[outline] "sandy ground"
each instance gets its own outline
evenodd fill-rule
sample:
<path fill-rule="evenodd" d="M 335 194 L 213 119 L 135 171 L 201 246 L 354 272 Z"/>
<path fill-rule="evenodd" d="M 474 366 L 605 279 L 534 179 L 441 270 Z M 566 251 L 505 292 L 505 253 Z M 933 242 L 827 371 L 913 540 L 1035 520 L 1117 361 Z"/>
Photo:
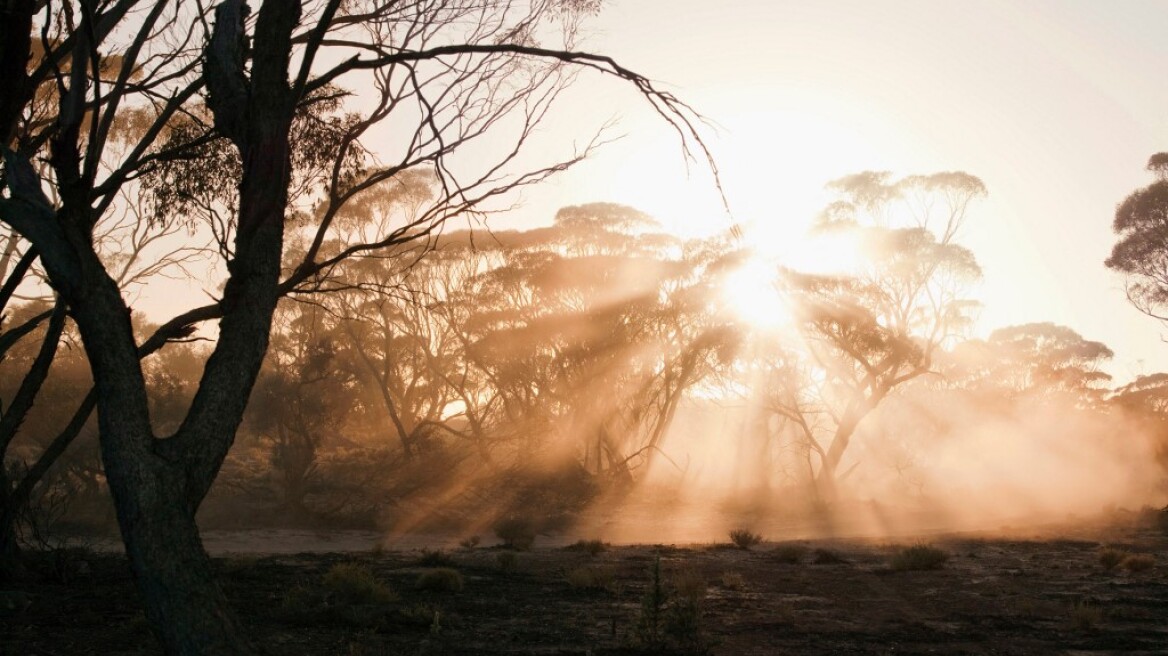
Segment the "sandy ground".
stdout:
<path fill-rule="evenodd" d="M 217 560 L 222 584 L 254 642 L 270 654 L 581 654 L 711 653 L 716 654 L 1168 654 L 1168 537 L 1148 530 L 1098 528 L 1031 535 L 948 534 L 894 540 L 828 539 L 763 543 L 745 551 L 721 544 L 614 546 L 592 553 L 541 539 L 531 551 L 517 552 L 496 547 L 450 548 L 451 537 L 414 536 L 374 550 L 384 537 L 372 532 L 263 531 L 206 535 Z M 0 593 L 0 654 L 139 654 L 157 653 L 124 561 L 115 553 L 87 553 L 38 561 L 36 579 Z M 392 599 L 347 603 L 324 580 L 338 563 L 356 563 L 392 591 Z M 912 542 L 928 542 L 949 556 L 940 570 L 902 571 L 893 566 L 896 553 Z M 660 645 L 645 638 L 646 599 L 659 558 L 662 591 Z M 428 590 L 418 579 L 437 564 L 459 571 L 462 590 Z M 1100 555 L 1105 550 L 1151 557 L 1151 567 L 1141 571 L 1102 565 Z M 421 547 L 449 549 L 439 557 L 420 551 Z"/>

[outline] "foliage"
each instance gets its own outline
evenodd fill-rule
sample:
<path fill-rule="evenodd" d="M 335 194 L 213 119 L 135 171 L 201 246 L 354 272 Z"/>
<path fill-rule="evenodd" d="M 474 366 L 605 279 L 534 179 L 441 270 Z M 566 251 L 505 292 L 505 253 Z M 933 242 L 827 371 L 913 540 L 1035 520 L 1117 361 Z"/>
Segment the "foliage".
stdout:
<path fill-rule="evenodd" d="M 530 518 L 517 516 L 502 518 L 494 525 L 494 530 L 498 538 L 503 541 L 504 546 L 518 550 L 527 550 L 531 548 L 536 538 L 536 528 L 534 523 Z"/>
<path fill-rule="evenodd" d="M 1132 304 L 1141 311 L 1160 320 L 1166 319 L 1163 306 L 1168 299 L 1168 229 L 1168 180 L 1164 176 L 1165 153 L 1158 153 L 1149 160 L 1148 167 L 1158 179 L 1147 187 L 1132 192 L 1116 209 L 1112 228 L 1117 236 L 1117 241 L 1105 262 L 1106 266 L 1125 275 L 1127 280 L 1127 295 Z"/>
<path fill-rule="evenodd" d="M 706 593 L 705 581 L 693 570 L 683 570 L 670 584 L 663 579 L 660 560 L 658 555 L 649 571 L 649 578 L 635 625 L 634 641 L 636 646 L 649 650 L 660 651 L 670 649 L 689 654 L 703 654 L 708 652 L 709 646 L 702 623 L 702 601 Z"/>
<path fill-rule="evenodd" d="M 898 549 L 891 558 L 890 565 L 893 570 L 902 571 L 916 571 L 941 569 L 950 557 L 946 552 L 936 547 L 925 544 L 917 544 Z"/>
<path fill-rule="evenodd" d="M 971 204 L 987 194 L 981 180 L 963 172 L 947 172 L 894 179 L 888 172 L 867 171 L 833 181 L 828 187 L 839 195 L 821 214 L 816 235 L 855 245 L 856 258 L 846 271 L 776 271 L 775 278 L 795 310 L 791 331 L 743 366 L 753 373 L 754 387 L 766 414 L 756 424 L 774 439 L 794 441 L 800 470 L 808 472 L 820 501 L 832 501 L 837 480 L 848 473 L 839 469 L 854 435 L 871 412 L 901 386 L 934 370 L 935 360 L 945 347 L 961 337 L 971 323 L 970 312 L 976 304 L 965 297 L 971 284 L 982 274 L 974 255 L 956 241 Z M 777 421 L 777 433 L 770 427 L 772 415 Z"/>
<path fill-rule="evenodd" d="M 580 589 L 614 591 L 616 590 L 617 584 L 615 573 L 610 568 L 584 566 L 574 568 L 568 571 L 566 579 L 571 587 Z"/>
<path fill-rule="evenodd" d="M 720 581 L 723 588 L 733 591 L 739 591 L 744 589 L 746 585 L 745 580 L 741 573 L 737 572 L 727 571 L 722 574 Z"/>
<path fill-rule="evenodd" d="M 463 577 L 457 570 L 449 567 L 438 567 L 421 572 L 415 583 L 415 589 L 439 592 L 460 592 L 465 585 Z"/>
<path fill-rule="evenodd" d="M 1123 550 L 1112 548 L 1101 548 L 1098 552 L 1097 557 L 1099 564 L 1106 570 L 1112 570 L 1123 562 L 1127 558 L 1129 554 Z"/>
<path fill-rule="evenodd" d="M 395 600 L 396 596 L 388 586 L 377 578 L 367 565 L 352 562 L 334 564 L 323 576 L 321 582 L 331 604 L 340 606 L 357 605 L 385 604 Z"/>
<path fill-rule="evenodd" d="M 729 536 L 733 544 L 740 549 L 747 550 L 762 542 L 762 536 L 745 529 L 740 528 L 729 531 Z"/>
<path fill-rule="evenodd" d="M 505 551 L 496 554 L 496 563 L 501 573 L 506 574 L 514 574 L 519 568 L 519 558 L 516 553 L 509 551 Z"/>
<path fill-rule="evenodd" d="M 592 557 L 594 557 L 607 550 L 610 545 L 598 539 L 589 540 L 581 539 L 575 543 L 568 545 L 565 549 L 582 552 Z"/>
<path fill-rule="evenodd" d="M 424 567 L 452 567 L 457 564 L 455 560 L 451 555 L 440 549 L 436 550 L 423 549 L 421 555 L 415 562 L 416 565 Z"/>
<path fill-rule="evenodd" d="M 672 589 L 677 597 L 700 601 L 706 597 L 708 586 L 706 579 L 697 568 L 689 567 L 683 567 L 674 573 L 671 578 Z"/>
<path fill-rule="evenodd" d="M 796 564 L 800 563 L 808 551 L 807 547 L 801 544 L 791 543 L 785 543 L 777 546 L 771 552 L 774 559 L 778 562 L 786 564 Z"/>
<path fill-rule="evenodd" d="M 496 199 L 562 171 L 587 155 L 601 139 L 560 158 L 529 165 L 529 144 L 576 67 L 604 71 L 632 85 L 659 115 L 709 158 L 694 128 L 698 116 L 671 94 L 607 57 L 582 53 L 576 43 L 581 19 L 597 10 L 598 2 L 296 3 L 263 1 L 253 8 L 238 0 L 214 4 L 130 2 L 59 6 L 23 2 L 6 9 L 0 63 L 6 84 L 0 89 L 0 149 L 4 150 L 0 219 L 11 231 L 9 246 L 23 241 L 21 260 L 34 253 L 56 298 L 52 322 L 58 335 L 67 313 L 79 329 L 96 385 L 91 403 L 98 408 L 105 472 L 149 619 L 168 652 L 249 651 L 214 581 L 194 520 L 232 446 L 267 351 L 273 312 L 281 296 L 306 297 L 348 286 L 331 278 L 340 265 L 356 259 L 417 259 L 450 219 L 481 217 Z M 210 245 L 194 247 L 216 262 L 207 275 L 209 302 L 169 320 L 143 342 L 133 332 L 129 296 L 119 285 L 142 271 L 156 272 L 187 263 L 185 241 Z M 218 331 L 190 404 L 170 434 L 157 433 L 141 359 L 172 341 L 188 340 L 203 322 L 217 320 Z M 282 471 L 289 506 L 302 505 L 323 431 L 278 420 L 273 459 Z M 124 249 L 109 249 L 105 219 L 126 209 Z M 28 406 L 47 368 L 37 365 L 19 405 Z M 378 141 L 378 153 L 365 146 L 388 124 L 398 138 Z M 127 269 L 128 254 L 150 253 L 151 262 Z M 40 363 L 50 362 L 59 339 L 51 334 Z M 302 397 L 288 411 L 302 415 L 307 400 Z M 362 98 L 351 101 L 345 87 L 361 89 Z M 0 447 L 6 451 L 12 436 L 3 434 Z"/>
<path fill-rule="evenodd" d="M 813 551 L 812 558 L 812 563 L 818 565 L 843 564 L 848 562 L 840 553 L 834 550 L 825 548 L 817 548 Z"/>
<path fill-rule="evenodd" d="M 1071 608 L 1069 614 L 1069 622 L 1072 627 L 1081 631 L 1092 631 L 1103 621 L 1104 617 L 1103 611 L 1098 605 L 1085 600 L 1082 600 L 1075 603 Z"/>
<path fill-rule="evenodd" d="M 652 649 L 659 649 L 665 645 L 665 617 L 668 594 L 667 588 L 662 576 L 660 556 L 656 556 L 649 571 L 649 579 L 641 604 L 635 628 L 635 636 L 638 644 L 644 647 Z"/>
<path fill-rule="evenodd" d="M 1081 406 L 1096 405 L 1102 400 L 1106 385 L 1112 378 L 1100 369 L 1114 356 L 1111 349 L 1100 342 L 1085 339 L 1077 332 L 1065 326 L 1045 322 L 1010 326 L 995 330 L 986 341 L 974 340 L 960 344 L 951 356 L 952 366 L 948 373 L 968 388 L 978 389 L 981 393 L 994 392 L 1014 396 L 1024 395 L 1037 398 L 1062 396 Z"/>

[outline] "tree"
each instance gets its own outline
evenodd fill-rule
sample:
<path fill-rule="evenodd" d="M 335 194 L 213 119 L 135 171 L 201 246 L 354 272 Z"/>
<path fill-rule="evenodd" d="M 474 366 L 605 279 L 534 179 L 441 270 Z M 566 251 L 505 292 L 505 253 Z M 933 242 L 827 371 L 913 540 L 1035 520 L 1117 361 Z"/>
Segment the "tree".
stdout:
<path fill-rule="evenodd" d="M 656 222 L 632 208 L 603 203 L 561 208 L 552 226 L 504 253 L 503 263 L 476 277 L 469 358 L 499 390 L 501 409 L 517 419 L 511 422 L 526 429 L 528 459 L 541 450 L 552 457 L 575 459 L 592 477 L 624 486 L 634 482 L 633 471 L 649 464 L 658 453 L 685 394 L 728 359 L 734 344 L 732 331 L 711 312 L 710 289 L 703 279 L 705 262 L 694 256 L 701 249 L 652 230 Z"/>
<path fill-rule="evenodd" d="M 631 84 L 691 144 L 693 114 L 675 98 L 607 57 L 573 51 L 578 18 L 597 4 L 585 1 L 346 4 L 336 0 L 303 5 L 285 0 L 263 0 L 253 18 L 242 0 L 227 0 L 215 8 L 213 29 L 200 4 L 78 1 L 63 8 L 20 1 L 6 5 L 0 68 L 11 82 L 0 89 L 0 121 L 4 134 L 4 197 L 0 199 L 0 219 L 39 251 L 48 279 L 79 329 L 94 377 L 103 462 L 126 548 L 152 627 L 170 654 L 250 653 L 216 583 L 193 519 L 231 446 L 267 349 L 270 324 L 280 296 L 326 290 L 329 271 L 347 259 L 385 253 L 426 242 L 449 219 L 475 212 L 506 191 L 539 181 L 579 160 L 586 152 L 539 167 L 519 167 L 520 152 L 576 66 L 601 71 Z M 200 147 L 225 148 L 232 166 L 216 171 L 215 189 L 193 197 L 147 226 L 179 221 L 216 237 L 224 276 L 220 298 L 166 322 L 141 345 L 135 339 L 128 302 L 95 246 L 95 227 L 132 181 L 175 164 L 200 165 Z M 197 323 L 217 319 L 220 330 L 189 409 L 175 433 L 159 438 L 152 426 L 141 357 L 171 339 L 187 336 Z M 403 176 L 420 169 L 435 177 L 439 192 L 416 214 L 392 213 L 396 223 L 386 232 L 368 232 L 345 215 L 346 205 L 376 191 L 400 186 Z M 339 110 L 329 115 L 326 144 L 301 158 L 293 142 L 297 114 L 346 81 L 372 89 L 372 101 L 360 115 Z M 44 83 L 59 88 L 57 115 L 48 123 L 29 120 L 34 90 Z M 361 146 L 378 125 L 411 126 L 388 141 L 396 152 L 374 154 Z M 487 135 L 510 141 L 494 158 L 457 157 Z M 120 119 L 142 126 L 131 146 L 115 157 L 110 145 Z M 42 11 L 44 56 L 28 74 L 33 16 Z M 293 262 L 285 262 L 285 241 L 300 235 L 308 245 Z M 11 136 L 21 122 L 39 127 L 13 147 Z M 31 162 L 46 149 L 50 170 L 40 177 Z M 173 175 L 152 182 L 160 188 L 185 181 Z M 539 44 L 549 34 L 562 39 L 550 48 Z"/>
<path fill-rule="evenodd" d="M 1113 357 L 1113 352 L 1103 343 L 1085 339 L 1071 328 L 1047 322 L 1010 326 L 993 331 L 986 341 L 977 340 L 961 343 L 950 357 L 953 364 L 947 374 L 967 388 L 979 389 L 1000 395 L 1037 397 L 1054 395 L 1072 399 L 1075 404 L 1082 406 L 1094 405 L 1101 401 L 1106 391 L 1104 387 L 1112 378 L 1100 369 L 1106 361 Z"/>
<path fill-rule="evenodd" d="M 821 495 L 832 498 L 840 464 L 861 422 L 896 388 L 933 370 L 935 352 L 969 325 L 968 311 L 974 304 L 964 296 L 970 283 L 981 275 L 974 255 L 955 241 L 971 202 L 987 193 L 980 179 L 957 171 L 892 180 L 886 172 L 863 172 L 828 184 L 841 197 L 825 209 L 817 229 L 852 235 L 862 246 L 861 257 L 850 274 L 825 276 L 786 271 L 780 281 L 795 305 L 797 339 L 786 345 L 777 344 L 772 364 L 763 368 L 771 381 L 761 388 L 767 399 L 762 405 L 793 424 L 819 462 L 815 475 Z M 811 378 L 800 384 L 791 383 L 793 374 Z"/>
<path fill-rule="evenodd" d="M 1107 267 L 1125 275 L 1127 280 L 1126 290 L 1129 301 L 1142 312 L 1161 321 L 1168 321 L 1165 305 L 1168 301 L 1168 153 L 1157 153 L 1150 158 L 1146 168 L 1157 178 L 1151 185 L 1131 193 L 1116 209 L 1113 226 L 1118 239 L 1105 263 Z"/>
<path fill-rule="evenodd" d="M 286 301 L 278 310 L 274 322 L 272 343 L 249 404 L 246 418 L 249 429 L 261 436 L 271 446 L 271 465 L 283 498 L 284 509 L 296 520 L 308 515 L 306 499 L 316 478 L 319 451 L 328 437 L 342 433 L 351 408 L 352 387 L 350 377 L 336 367 L 335 333 L 324 321 L 324 311 L 315 305 Z"/>

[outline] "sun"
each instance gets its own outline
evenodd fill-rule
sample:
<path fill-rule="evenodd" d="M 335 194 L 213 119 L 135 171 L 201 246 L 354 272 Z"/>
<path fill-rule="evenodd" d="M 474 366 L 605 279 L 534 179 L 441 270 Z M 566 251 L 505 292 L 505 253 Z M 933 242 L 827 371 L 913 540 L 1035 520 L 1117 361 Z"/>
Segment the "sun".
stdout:
<path fill-rule="evenodd" d="M 750 226 L 745 233 L 753 248 L 790 270 L 805 274 L 832 276 L 845 276 L 856 275 L 863 270 L 866 259 L 859 234 L 853 231 L 824 231 L 808 230 L 800 234 L 786 234 L 772 235 L 764 228 L 760 229 Z"/>
<path fill-rule="evenodd" d="M 725 275 L 720 286 L 720 295 L 727 308 L 738 320 L 760 329 L 776 329 L 791 322 L 791 314 L 787 300 L 783 297 L 778 285 L 778 265 L 754 253 L 739 266 Z"/>

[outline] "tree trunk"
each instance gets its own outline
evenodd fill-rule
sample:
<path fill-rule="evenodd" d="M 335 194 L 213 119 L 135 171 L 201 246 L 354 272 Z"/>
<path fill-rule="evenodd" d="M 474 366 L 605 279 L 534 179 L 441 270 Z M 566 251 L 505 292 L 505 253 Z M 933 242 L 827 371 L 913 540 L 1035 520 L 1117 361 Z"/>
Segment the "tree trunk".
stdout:
<path fill-rule="evenodd" d="M 211 562 L 201 543 L 193 511 L 186 501 L 182 470 L 158 461 L 152 466 L 138 468 L 134 481 L 141 493 L 117 498 L 118 515 L 124 541 L 144 602 L 146 616 L 167 654 L 186 656 L 253 653 L 229 610 L 228 602 L 214 580 Z"/>
<path fill-rule="evenodd" d="M 17 540 L 15 514 L 12 502 L 11 488 L 6 469 L 0 465 L 0 509 L 2 509 L 2 522 L 0 522 L 0 583 L 10 581 L 18 575 L 21 569 L 20 550 Z"/>

